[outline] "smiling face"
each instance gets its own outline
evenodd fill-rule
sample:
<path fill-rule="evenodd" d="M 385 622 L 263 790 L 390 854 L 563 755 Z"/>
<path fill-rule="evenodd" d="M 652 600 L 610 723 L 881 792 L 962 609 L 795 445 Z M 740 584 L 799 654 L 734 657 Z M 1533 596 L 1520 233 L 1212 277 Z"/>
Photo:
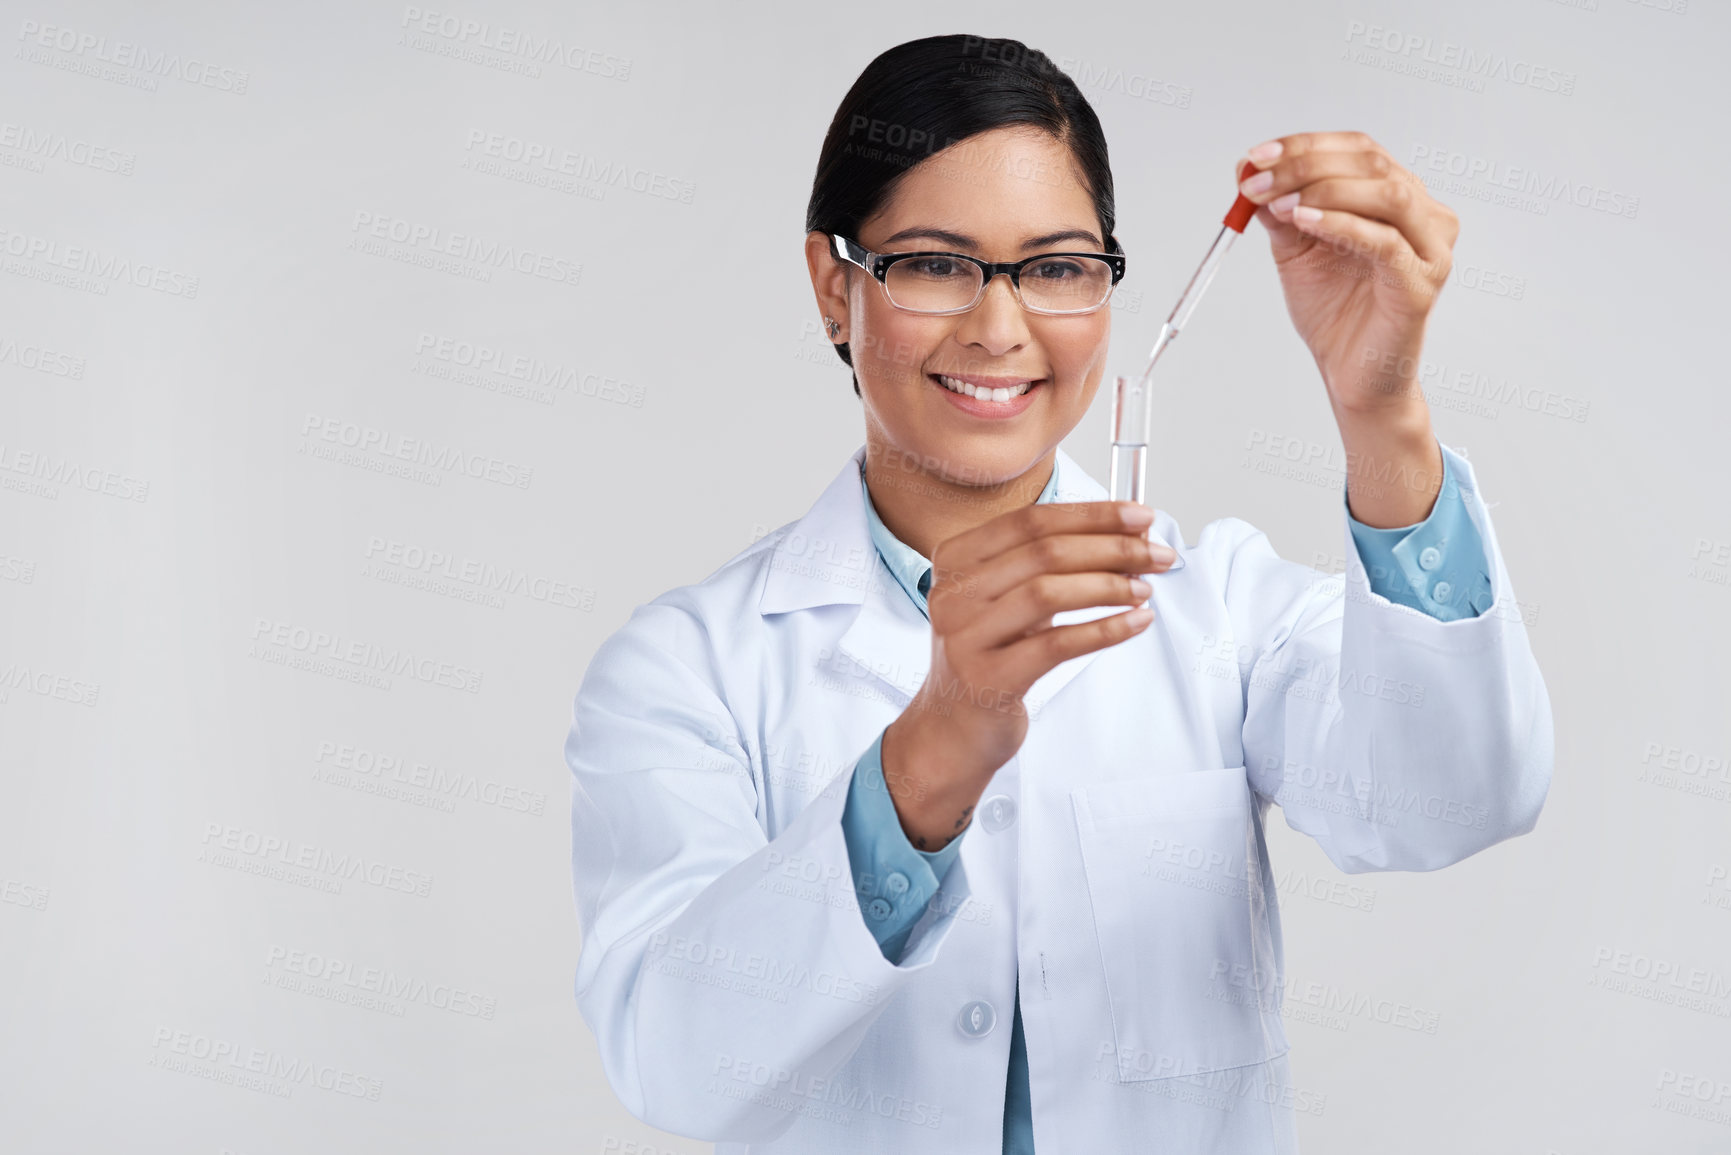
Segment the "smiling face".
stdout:
<path fill-rule="evenodd" d="M 968 312 L 941 317 L 898 311 L 875 278 L 850 264 L 834 270 L 822 234 L 811 234 L 807 250 L 821 304 L 842 323 L 862 393 L 870 455 L 916 463 L 932 482 L 965 487 L 997 486 L 1039 468 L 1043 486 L 1052 452 L 1087 412 L 1103 375 L 1110 333 L 1110 306 L 1086 314 L 1063 316 L 1029 313 L 1017 302 L 1007 275 L 993 278 L 980 302 Z M 853 240 L 875 253 L 951 250 L 995 262 L 1017 261 L 1042 252 L 1106 252 L 1095 203 L 1068 148 L 1046 132 L 1023 125 L 980 133 L 929 157 L 911 170 Z M 1008 401 L 969 398 L 946 386 L 943 379 L 1016 391 L 1031 382 L 1025 393 Z"/>

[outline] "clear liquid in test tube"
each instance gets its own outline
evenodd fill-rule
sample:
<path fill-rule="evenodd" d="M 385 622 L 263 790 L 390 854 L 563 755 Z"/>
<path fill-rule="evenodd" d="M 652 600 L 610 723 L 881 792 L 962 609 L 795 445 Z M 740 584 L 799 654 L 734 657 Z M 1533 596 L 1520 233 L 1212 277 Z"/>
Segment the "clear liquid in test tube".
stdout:
<path fill-rule="evenodd" d="M 1110 470 L 1111 497 L 1115 501 L 1132 501 L 1145 504 L 1147 455 L 1151 424 L 1151 381 L 1147 375 L 1136 377 L 1118 376 L 1115 381 Z"/>

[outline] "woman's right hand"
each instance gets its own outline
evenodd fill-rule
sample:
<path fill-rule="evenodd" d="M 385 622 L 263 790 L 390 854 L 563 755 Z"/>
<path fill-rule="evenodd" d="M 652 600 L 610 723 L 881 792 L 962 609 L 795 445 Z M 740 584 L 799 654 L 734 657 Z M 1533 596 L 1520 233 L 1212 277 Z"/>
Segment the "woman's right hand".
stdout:
<path fill-rule="evenodd" d="M 988 780 L 1022 745 L 1029 725 L 1022 698 L 1040 677 L 1065 660 L 1118 643 L 1146 628 L 1153 618 L 1152 608 L 1142 607 L 1080 623 L 1053 627 L 1051 618 L 1061 611 L 1107 605 L 1140 606 L 1152 590 L 1134 574 L 1166 572 L 1176 559 L 1175 551 L 1145 538 L 1154 513 L 1137 502 L 1036 503 L 999 516 L 936 546 L 927 607 L 932 629 L 932 662 L 924 684 L 902 715 L 886 729 L 881 752 L 886 783 L 909 841 L 922 851 L 937 851 L 965 829 Z"/>

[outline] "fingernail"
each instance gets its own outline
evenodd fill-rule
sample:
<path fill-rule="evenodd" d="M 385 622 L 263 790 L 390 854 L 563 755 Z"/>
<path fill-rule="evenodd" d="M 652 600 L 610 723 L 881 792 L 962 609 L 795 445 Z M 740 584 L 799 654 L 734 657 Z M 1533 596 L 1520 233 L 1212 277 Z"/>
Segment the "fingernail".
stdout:
<path fill-rule="evenodd" d="M 1297 192 L 1292 192 L 1269 202 L 1266 207 L 1278 216 L 1292 209 L 1298 204 L 1301 194 Z"/>
<path fill-rule="evenodd" d="M 1170 563 L 1175 561 L 1177 557 L 1175 550 L 1169 547 L 1155 543 L 1150 543 L 1150 555 L 1156 563 Z"/>
<path fill-rule="evenodd" d="M 1151 525 L 1154 519 L 1153 511 L 1148 507 L 1139 503 L 1129 503 L 1120 506 L 1122 522 L 1126 528 L 1135 529 L 1145 528 Z"/>
<path fill-rule="evenodd" d="M 1146 599 L 1151 595 L 1152 589 L 1150 584 L 1138 578 L 1132 578 L 1130 582 L 1133 595 L 1139 599 Z"/>
<path fill-rule="evenodd" d="M 1314 224 L 1322 218 L 1322 211 L 1313 207 L 1300 205 L 1294 208 L 1292 214 L 1294 221 L 1303 224 Z"/>
<path fill-rule="evenodd" d="M 1262 171 L 1240 183 L 1241 192 L 1248 196 L 1253 196 L 1266 191 L 1271 188 L 1274 181 L 1274 177 L 1271 171 Z"/>
<path fill-rule="evenodd" d="M 1280 156 L 1283 151 L 1283 144 L 1277 140 L 1272 140 L 1260 144 L 1250 149 L 1247 154 L 1248 158 L 1261 165 L 1271 162 Z"/>

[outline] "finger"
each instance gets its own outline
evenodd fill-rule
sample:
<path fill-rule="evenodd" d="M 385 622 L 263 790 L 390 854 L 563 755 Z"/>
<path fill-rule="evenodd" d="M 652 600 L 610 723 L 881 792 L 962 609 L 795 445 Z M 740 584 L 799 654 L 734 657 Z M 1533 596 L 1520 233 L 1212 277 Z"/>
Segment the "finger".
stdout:
<path fill-rule="evenodd" d="M 1307 237 L 1291 223 L 1290 215 L 1276 216 L 1266 203 L 1255 209 L 1254 217 L 1270 235 L 1273 251 L 1278 261 L 1317 244 L 1315 238 Z M 1254 165 L 1246 160 L 1239 174 L 1241 190 L 1245 179 L 1257 172 Z"/>
<path fill-rule="evenodd" d="M 1264 205 L 1318 181 L 1338 178 L 1413 179 L 1384 153 L 1369 151 L 1311 152 L 1297 157 L 1281 159 L 1263 168 L 1253 167 L 1248 179 L 1240 181 L 1240 192 L 1257 205 Z"/>
<path fill-rule="evenodd" d="M 961 571 L 976 571 L 981 563 L 1036 538 L 1058 534 L 1144 532 L 1152 522 L 1152 510 L 1140 503 L 1107 501 L 1071 503 L 1034 503 L 990 520 L 941 543 L 935 548 L 932 560 L 935 566 L 946 562 L 943 568 Z"/>
<path fill-rule="evenodd" d="M 1375 262 L 1371 274 L 1381 283 L 1402 288 L 1421 300 L 1434 296 L 1442 287 L 1421 273 L 1415 274 L 1419 268 L 1418 259 L 1398 230 L 1392 226 L 1338 210 L 1319 210 L 1300 205 L 1294 210 L 1292 218 L 1295 227 L 1344 256 Z M 1318 219 L 1309 219 L 1307 214 L 1317 214 Z"/>
<path fill-rule="evenodd" d="M 1387 153 L 1378 142 L 1364 132 L 1322 132 L 1293 134 L 1271 139 L 1249 149 L 1246 156 L 1261 170 L 1281 161 L 1321 152 L 1361 151 Z"/>
<path fill-rule="evenodd" d="M 1278 250 L 1304 247 L 1301 234 L 1290 227 L 1289 216 L 1265 211 L 1270 202 L 1289 195 L 1311 181 L 1340 176 L 1386 177 L 1410 182 L 1429 199 L 1418 179 L 1398 164 L 1377 142 L 1362 132 L 1296 134 L 1267 141 L 1250 149 L 1244 162 L 1248 169 L 1238 171 L 1240 192 L 1259 207 L 1255 217 L 1271 232 Z"/>
<path fill-rule="evenodd" d="M 1048 671 L 1065 660 L 1109 647 L 1142 632 L 1154 618 L 1151 606 L 1138 608 L 1086 622 L 1046 628 L 1015 642 L 1001 651 L 999 670 L 1015 685 L 1030 686 Z"/>
<path fill-rule="evenodd" d="M 997 555 L 981 567 L 975 592 L 984 599 L 995 599 L 1042 573 L 1073 573 L 1095 571 L 1130 573 L 1165 572 L 1174 562 L 1177 554 L 1169 547 L 1151 542 L 1139 530 L 1116 533 L 1055 535 L 1038 538 Z"/>
<path fill-rule="evenodd" d="M 1450 253 L 1443 215 L 1435 211 L 1437 205 L 1426 196 L 1415 195 L 1410 184 L 1386 179 L 1329 178 L 1316 181 L 1268 202 L 1270 213 L 1291 222 L 1295 207 L 1343 211 L 1393 226 L 1427 265 L 1439 262 Z"/>
<path fill-rule="evenodd" d="M 1147 600 L 1149 593 L 1135 590 L 1135 580 L 1130 574 L 1092 572 L 1073 574 L 1041 574 L 989 603 L 987 610 L 959 629 L 944 628 L 951 645 L 970 650 L 999 649 L 1038 631 L 1051 628 L 1054 615 L 1071 610 L 1103 606 L 1135 606 Z"/>
<path fill-rule="evenodd" d="M 1392 161 L 1383 154 L 1361 151 L 1308 152 L 1299 156 L 1277 160 L 1259 170 L 1253 163 L 1239 185 L 1239 192 L 1259 207 L 1256 216 L 1275 236 L 1278 246 L 1305 248 L 1301 235 L 1291 227 L 1290 207 L 1295 203 L 1292 195 L 1316 181 L 1346 177 L 1382 177 L 1389 173 Z M 1282 208 L 1271 207 L 1278 202 Z"/>

